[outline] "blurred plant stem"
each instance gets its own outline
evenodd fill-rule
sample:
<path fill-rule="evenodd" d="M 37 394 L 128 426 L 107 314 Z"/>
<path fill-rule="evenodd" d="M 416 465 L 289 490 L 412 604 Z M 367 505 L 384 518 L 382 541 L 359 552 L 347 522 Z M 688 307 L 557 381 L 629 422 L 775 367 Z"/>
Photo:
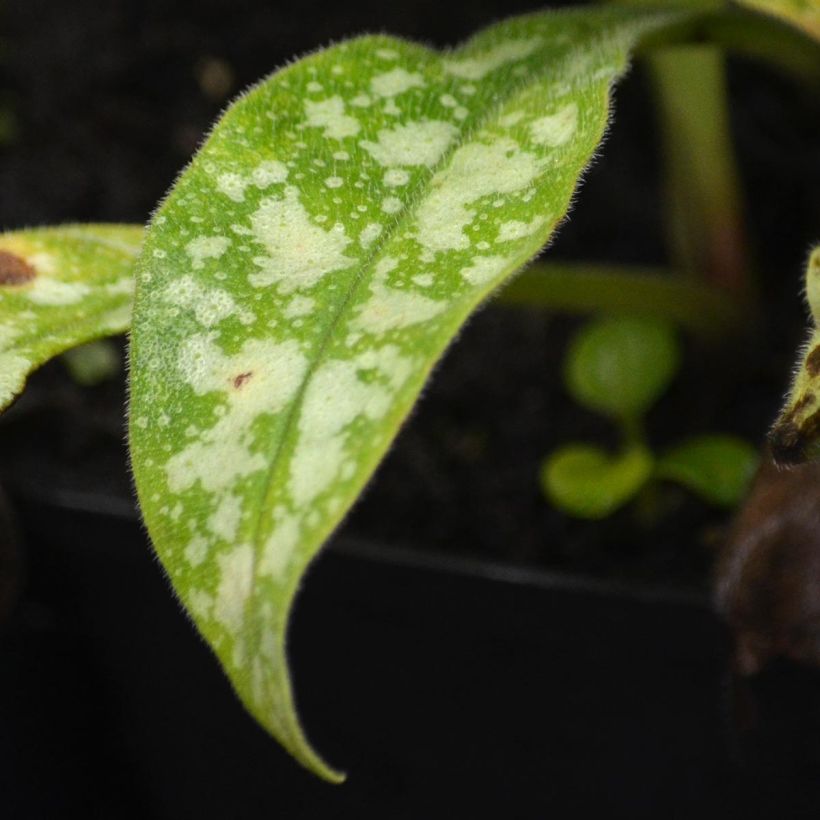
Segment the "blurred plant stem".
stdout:
<path fill-rule="evenodd" d="M 529 306 L 580 314 L 595 313 L 647 315 L 666 319 L 706 339 L 715 340 L 732 336 L 743 327 L 746 317 L 742 304 L 725 291 L 696 280 L 662 269 L 583 263 L 535 263 L 502 289 L 497 300 L 506 305 Z"/>
<path fill-rule="evenodd" d="M 816 90 L 820 85 L 820 51 L 817 39 L 813 40 L 806 34 L 785 23 L 777 25 L 771 17 L 746 12 L 739 9 L 721 9 L 721 13 L 708 17 L 701 27 L 705 40 L 717 43 L 731 53 L 763 62 L 800 83 Z"/>
<path fill-rule="evenodd" d="M 673 266 L 690 277 L 700 279 L 745 301 L 751 298 L 753 289 L 739 180 L 731 139 L 724 57 L 715 47 L 698 45 L 664 48 L 647 59 L 654 88 L 660 123 L 664 169 L 666 229 Z"/>

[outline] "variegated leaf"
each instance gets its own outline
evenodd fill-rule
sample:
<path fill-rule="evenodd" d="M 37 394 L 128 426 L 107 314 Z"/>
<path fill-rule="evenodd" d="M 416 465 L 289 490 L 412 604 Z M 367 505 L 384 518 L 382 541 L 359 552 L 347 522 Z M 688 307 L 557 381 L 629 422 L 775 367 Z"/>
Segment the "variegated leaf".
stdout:
<path fill-rule="evenodd" d="M 142 226 L 92 224 L 27 230 L 0 234 L 0 410 L 8 405 L 23 388 L 28 374 L 57 354 L 93 339 L 124 332 L 130 325 L 133 294 L 133 267 L 142 239 Z"/>
<path fill-rule="evenodd" d="M 389 37 L 363 37 L 314 54 L 268 77 L 231 106 L 156 215 L 139 261 L 131 356 L 130 436 L 136 485 L 149 532 L 177 593 L 220 659 L 247 709 L 301 762 L 329 780 L 340 779 L 308 745 L 295 713 L 287 670 L 285 639 L 289 610 L 307 565 L 353 503 L 392 441 L 435 363 L 473 309 L 542 247 L 568 210 L 572 195 L 607 126 L 610 88 L 625 67 L 629 50 L 642 36 L 687 19 L 685 12 L 611 8 L 535 15 L 507 21 L 482 33 L 458 50 L 442 53 Z"/>

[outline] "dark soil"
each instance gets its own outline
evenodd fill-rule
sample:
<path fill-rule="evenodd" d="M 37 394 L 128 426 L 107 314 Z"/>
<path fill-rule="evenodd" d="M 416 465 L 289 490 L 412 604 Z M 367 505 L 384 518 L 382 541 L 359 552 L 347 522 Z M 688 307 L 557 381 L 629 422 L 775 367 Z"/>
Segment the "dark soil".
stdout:
<path fill-rule="evenodd" d="M 250 1 L 179 3 L 18 0 L 4 4 L 2 23 L 7 45 L 1 83 L 16 124 L 16 136 L 0 149 L 0 228 L 70 221 L 144 221 L 231 95 L 292 56 L 350 34 L 382 30 L 441 45 L 455 42 L 496 18 L 539 7 L 539 3 L 487 1 L 458 4 L 429 2 L 330 4 L 307 2 L 285 8 Z M 614 430 L 569 402 L 558 377 L 565 343 L 578 321 L 490 304 L 471 322 L 446 357 L 382 469 L 344 527 L 347 534 L 438 552 L 467 553 L 490 559 L 679 586 L 703 585 L 727 516 L 670 487 L 661 492 L 657 518 L 650 526 L 630 508 L 602 523 L 578 522 L 552 509 L 542 497 L 536 477 L 544 455 L 571 439 L 614 443 Z M 648 420 L 652 440 L 658 446 L 706 431 L 733 432 L 760 443 L 786 386 L 795 348 L 804 333 L 805 315 L 799 299 L 800 266 L 820 223 L 820 164 L 816 150 L 820 111 L 814 94 L 761 66 L 731 61 L 732 112 L 765 308 L 761 321 L 735 350 L 707 350 L 688 340 L 684 373 Z M 1 423 L 2 473 L 11 490 L 122 505 L 131 494 L 123 432 L 123 380 L 91 389 L 77 388 L 57 361 L 44 368 Z M 662 208 L 652 111 L 639 65 L 618 92 L 616 121 L 601 156 L 589 174 L 572 217 L 549 253 L 556 257 L 654 264 L 665 261 L 660 218 Z M 221 90 L 206 80 L 215 65 L 226 82 Z"/>

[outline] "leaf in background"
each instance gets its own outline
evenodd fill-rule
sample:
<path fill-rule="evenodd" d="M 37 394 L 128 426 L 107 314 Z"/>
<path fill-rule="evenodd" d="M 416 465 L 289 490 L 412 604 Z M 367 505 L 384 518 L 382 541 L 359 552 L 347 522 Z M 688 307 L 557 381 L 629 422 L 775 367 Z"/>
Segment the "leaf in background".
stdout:
<path fill-rule="evenodd" d="M 752 9 L 777 17 L 801 29 L 815 39 L 820 40 L 820 0 L 736 0 L 740 4 Z"/>
<path fill-rule="evenodd" d="M 655 472 L 658 477 L 675 481 L 691 490 L 705 500 L 718 506 L 731 507 L 739 503 L 749 486 L 759 462 L 759 455 L 756 449 L 742 439 L 727 435 L 703 435 L 688 440 L 675 447 L 659 459 Z"/>
<path fill-rule="evenodd" d="M 72 378 L 77 384 L 90 387 L 95 386 L 116 376 L 122 370 L 122 364 L 120 352 L 116 344 L 109 340 L 99 339 L 67 351 L 63 356 L 63 362 Z"/>
<path fill-rule="evenodd" d="M 626 420 L 636 419 L 645 413 L 665 390 L 678 368 L 680 356 L 678 341 L 672 326 L 660 319 L 632 317 L 610 317 L 593 321 L 582 328 L 572 341 L 566 359 L 565 378 L 569 391 L 578 403 L 603 414 Z"/>
<path fill-rule="evenodd" d="M 130 440 L 136 485 L 149 532 L 181 600 L 219 657 L 247 709 L 302 763 L 329 780 L 341 779 L 309 746 L 294 712 L 284 641 L 289 610 L 307 565 L 353 503 L 392 441 L 438 358 L 477 304 L 540 249 L 567 211 L 573 191 L 607 127 L 610 86 L 625 68 L 628 49 L 643 35 L 689 18 L 683 13 L 612 8 L 573 13 L 545 13 L 507 21 L 480 34 L 461 49 L 444 54 L 388 37 L 364 37 L 318 52 L 272 75 L 238 100 L 225 115 L 156 214 L 140 257 L 131 350 Z"/>
<path fill-rule="evenodd" d="M 133 266 L 143 235 L 142 226 L 92 225 L 27 230 L 0 234 L 0 409 L 5 408 L 22 389 L 29 374 L 55 355 L 88 341 L 126 331 L 130 323 L 133 292 Z"/>
<path fill-rule="evenodd" d="M 651 453 L 643 447 L 634 447 L 615 457 L 609 455 L 599 447 L 581 444 L 566 445 L 549 456 L 544 463 L 541 475 L 542 487 L 549 500 L 557 507 L 565 512 L 578 518 L 595 519 L 605 518 L 632 499 L 648 481 L 652 473 L 653 461 Z"/>

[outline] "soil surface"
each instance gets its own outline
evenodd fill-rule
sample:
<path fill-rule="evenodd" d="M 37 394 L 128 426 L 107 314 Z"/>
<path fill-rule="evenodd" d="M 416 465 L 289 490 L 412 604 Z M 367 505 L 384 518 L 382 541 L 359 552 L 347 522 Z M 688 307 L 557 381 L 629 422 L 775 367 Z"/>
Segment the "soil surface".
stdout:
<path fill-rule="evenodd" d="M 71 221 L 144 221 L 232 95 L 294 55 L 361 31 L 386 31 L 438 45 L 452 44 L 499 17 L 538 8 L 538 3 L 493 0 L 456 4 L 430 2 L 327 4 L 307 1 L 284 10 L 273 4 L 240 1 L 183 3 L 20 0 L 4 4 L 1 20 L 5 41 L 0 90 L 14 128 L 0 152 L 0 227 L 6 229 Z M 579 320 L 490 303 L 468 325 L 443 362 L 374 481 L 343 527 L 344 533 L 417 548 L 676 586 L 703 586 L 728 517 L 673 488 L 662 488 L 651 524 L 633 506 L 600 524 L 573 520 L 549 507 L 536 481 L 540 463 L 548 452 L 572 439 L 616 443 L 610 425 L 569 402 L 558 375 L 567 339 Z M 802 263 L 820 222 L 820 161 L 816 149 L 820 110 L 815 94 L 765 67 L 734 58 L 730 65 L 733 125 L 743 177 L 764 313 L 741 344 L 730 350 L 707 350 L 688 339 L 684 372 L 649 417 L 650 437 L 658 448 L 697 432 L 732 432 L 761 443 L 788 381 L 795 349 L 805 333 L 805 314 L 799 295 Z M 59 361 L 36 373 L 26 393 L 0 423 L 1 471 L 9 487 L 47 494 L 56 491 L 130 498 L 123 423 L 124 377 L 90 390 L 73 384 Z M 549 251 L 552 257 L 660 265 L 666 260 L 660 218 L 663 206 L 653 114 L 644 74 L 638 64 L 617 94 L 615 122 L 599 159 L 589 172 L 571 218 Z"/>

